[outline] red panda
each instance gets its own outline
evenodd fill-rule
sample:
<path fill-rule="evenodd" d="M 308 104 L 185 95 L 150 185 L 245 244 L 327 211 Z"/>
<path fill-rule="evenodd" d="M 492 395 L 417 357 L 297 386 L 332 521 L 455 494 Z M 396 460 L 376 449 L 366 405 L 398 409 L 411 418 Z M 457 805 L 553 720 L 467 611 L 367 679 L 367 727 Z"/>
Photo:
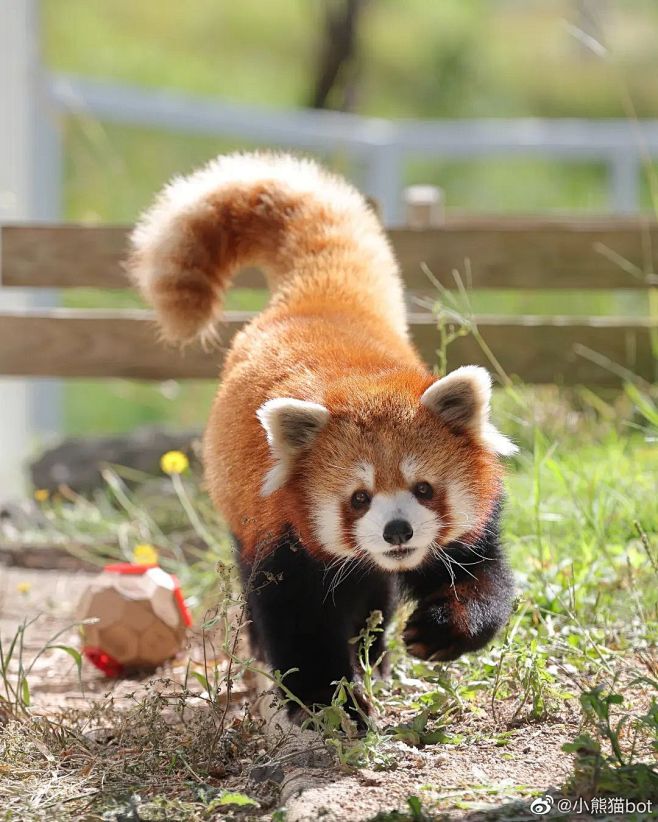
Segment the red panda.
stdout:
<path fill-rule="evenodd" d="M 235 271 L 248 264 L 263 268 L 271 294 L 269 306 L 236 336 L 225 361 L 204 439 L 204 462 L 209 493 L 234 535 L 250 612 L 251 634 L 260 655 L 281 673 L 294 669 L 285 683 L 305 704 L 328 704 L 336 681 L 358 677 L 350 638 L 357 634 L 371 610 L 380 609 L 387 621 L 401 595 L 417 603 L 403 634 L 410 652 L 422 658 L 451 659 L 485 645 L 509 617 L 514 584 L 499 542 L 502 456 L 516 449 L 489 421 L 491 381 L 485 369 L 469 365 L 437 379 L 429 372 L 409 338 L 399 268 L 378 218 L 355 188 L 310 161 L 274 154 L 242 154 L 220 157 L 197 172 L 169 184 L 134 229 L 129 271 L 145 298 L 154 306 L 164 339 L 184 343 L 213 334 L 221 317 L 222 297 Z"/>

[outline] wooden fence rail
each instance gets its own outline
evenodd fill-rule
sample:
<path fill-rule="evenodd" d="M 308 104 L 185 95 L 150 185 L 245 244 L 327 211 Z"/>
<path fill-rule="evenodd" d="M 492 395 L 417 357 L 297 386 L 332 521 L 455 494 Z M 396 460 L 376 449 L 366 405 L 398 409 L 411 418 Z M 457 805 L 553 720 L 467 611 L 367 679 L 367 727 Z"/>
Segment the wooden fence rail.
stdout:
<path fill-rule="evenodd" d="M 425 268 L 446 287 L 454 287 L 453 270 L 457 270 L 473 289 L 648 289 L 658 285 L 658 224 L 647 219 L 631 218 L 548 220 L 542 219 L 452 218 L 439 228 L 422 230 L 396 229 L 389 233 L 410 292 L 436 293 Z M 150 311 L 59 309 L 0 311 L 0 374 L 63 377 L 123 377 L 143 379 L 196 378 L 216 377 L 226 345 L 251 314 L 227 311 L 219 346 L 209 352 L 193 345 L 181 352 L 158 343 Z M 656 378 L 657 320 L 646 317 L 566 317 L 490 316 L 474 318 L 480 332 L 507 374 L 535 383 L 614 385 L 631 373 L 651 382 Z M 122 227 L 86 227 L 68 226 L 5 226 L 0 229 L 1 256 L 0 283 L 3 287 L 44 288 L 127 288 L 127 282 L 120 263 L 126 254 L 126 229 Z M 439 339 L 436 318 L 427 312 L 410 314 L 414 340 L 428 363 L 435 363 Z M 457 339 L 449 348 L 450 366 L 468 362 L 490 365 L 475 338 L 471 334 Z M 255 288 L 264 287 L 259 271 L 243 271 L 235 284 Z"/>
<path fill-rule="evenodd" d="M 429 291 L 432 287 L 422 267 L 423 263 L 446 286 L 453 287 L 452 269 L 464 273 L 467 259 L 472 275 L 472 287 L 492 289 L 642 289 L 658 284 L 658 224 L 650 219 L 614 217 L 593 219 L 469 218 L 447 218 L 441 227 L 420 230 L 392 229 L 389 234 L 402 268 L 407 288 L 413 291 Z M 1 286 L 66 288 L 70 287 L 127 288 L 121 264 L 126 255 L 128 229 L 124 227 L 36 226 L 0 226 L 2 254 Z M 259 288 L 264 285 L 260 275 L 253 271 L 241 277 L 238 286 Z"/>

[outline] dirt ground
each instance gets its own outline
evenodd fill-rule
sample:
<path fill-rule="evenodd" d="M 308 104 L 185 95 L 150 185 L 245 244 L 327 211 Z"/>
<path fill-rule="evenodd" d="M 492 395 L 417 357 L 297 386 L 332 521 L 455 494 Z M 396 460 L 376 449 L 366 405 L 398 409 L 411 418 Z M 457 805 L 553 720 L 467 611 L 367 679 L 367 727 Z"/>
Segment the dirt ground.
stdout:
<path fill-rule="evenodd" d="M 461 812 L 451 812 L 450 819 L 471 818 L 476 808 L 488 809 L 516 803 L 521 799 L 560 785 L 564 782 L 570 771 L 570 759 L 560 749 L 572 736 L 573 729 L 566 723 L 554 722 L 519 734 L 502 749 L 494 741 L 485 739 L 460 749 L 437 751 L 436 746 L 419 749 L 400 743 L 396 744 L 399 761 L 396 770 L 379 772 L 364 768 L 351 775 L 327 774 L 326 778 L 287 804 L 292 819 L 308 821 L 319 818 L 326 820 L 367 820 L 379 812 L 405 808 L 407 796 L 418 796 L 427 808 L 454 808 L 456 803 L 467 805 Z M 506 818 L 535 818 L 530 814 L 519 810 Z"/>
<path fill-rule="evenodd" d="M 34 657 L 48 640 L 58 632 L 64 630 L 57 642 L 78 648 L 80 642 L 78 630 L 72 625 L 78 600 L 92 574 L 80 572 L 43 571 L 19 568 L 7 568 L 0 565 L 0 633 L 5 640 L 12 636 L 23 621 L 41 615 L 26 632 L 25 656 L 28 661 Z M 79 705 L 82 700 L 100 697 L 107 687 L 107 682 L 86 666 L 82 677 L 87 697 L 81 693 L 75 664 L 71 658 L 61 651 L 53 650 L 45 653 L 37 662 L 30 680 L 33 704 L 37 710 L 47 712 L 58 708 Z"/>
<path fill-rule="evenodd" d="M 560 748 L 577 733 L 576 716 L 567 714 L 543 723 L 508 728 L 501 742 L 501 716 L 496 721 L 484 712 L 452 730 L 470 735 L 468 746 L 430 745 L 420 749 L 393 739 L 386 750 L 389 760 L 385 769 L 356 769 L 338 766 L 307 769 L 299 783 L 307 789 L 298 797 L 290 787 L 285 798 L 289 820 L 366 820 L 381 812 L 407 809 L 407 797 L 418 796 L 426 809 L 451 809 L 450 818 L 477 818 L 477 810 L 505 806 L 563 784 L 571 769 L 570 759 Z M 57 631 L 65 629 L 58 642 L 79 647 L 79 633 L 74 626 L 76 604 L 91 575 L 86 572 L 32 570 L 0 567 L 0 633 L 7 639 L 24 619 L 42 614 L 27 634 L 25 656 L 29 661 Z M 30 676 L 32 710 L 46 716 L 69 707 L 81 708 L 111 693 L 116 705 L 130 698 L 145 680 L 109 680 L 85 662 L 80 683 L 73 660 L 60 650 L 50 650 L 41 657 Z M 506 818 L 535 818 L 520 807 Z M 174 668 L 185 664 L 183 659 Z"/>

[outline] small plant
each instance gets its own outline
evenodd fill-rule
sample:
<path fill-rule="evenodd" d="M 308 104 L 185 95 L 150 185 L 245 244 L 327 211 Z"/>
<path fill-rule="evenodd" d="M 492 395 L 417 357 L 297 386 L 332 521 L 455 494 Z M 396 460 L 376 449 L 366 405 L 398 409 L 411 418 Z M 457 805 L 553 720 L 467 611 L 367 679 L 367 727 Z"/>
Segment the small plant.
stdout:
<path fill-rule="evenodd" d="M 386 651 L 382 651 L 376 660 L 371 660 L 370 653 L 378 635 L 382 633 L 383 613 L 377 609 L 369 614 L 366 623 L 357 636 L 350 640 L 350 644 L 358 644 L 358 660 L 363 673 L 363 690 L 367 699 L 374 705 L 379 705 L 374 690 L 374 679 L 375 669 L 379 668 L 383 661 Z"/>
<path fill-rule="evenodd" d="M 513 675 L 517 677 L 521 688 L 521 700 L 514 714 L 514 718 L 518 717 L 526 705 L 530 704 L 530 718 L 534 720 L 540 719 L 546 716 L 558 701 L 561 694 L 556 685 L 556 678 L 548 669 L 548 656 L 545 649 L 540 648 L 536 639 L 532 639 L 527 646 L 521 645 L 517 648 L 514 656 Z"/>
<path fill-rule="evenodd" d="M 635 383 L 630 383 L 625 386 L 626 393 L 633 403 L 644 424 L 643 428 L 645 435 L 649 441 L 655 442 L 658 437 L 658 406 L 648 391 L 644 392 Z"/>
<path fill-rule="evenodd" d="M 513 386 L 512 381 L 501 365 L 491 348 L 481 334 L 472 305 L 468 287 L 472 279 L 470 259 L 466 258 L 464 262 L 466 285 L 459 271 L 453 269 L 452 274 L 457 291 L 453 292 L 446 288 L 434 275 L 426 265 L 422 266 L 424 272 L 438 293 L 438 299 L 428 306 L 436 317 L 439 334 L 439 347 L 437 351 L 438 368 L 440 375 L 448 372 L 448 348 L 458 338 L 470 335 L 474 338 L 493 370 L 510 395 L 520 402 L 520 398 Z"/>
<path fill-rule="evenodd" d="M 5 694 L 0 693 L 0 719 L 7 717 L 19 718 L 27 714 L 31 705 L 30 676 L 37 662 L 48 650 L 60 650 L 68 654 L 75 663 L 80 683 L 82 659 L 81 654 L 76 648 L 57 642 L 60 637 L 69 632 L 77 623 L 68 625 L 51 636 L 41 647 L 31 660 L 27 661 L 25 655 L 25 640 L 27 631 L 41 616 L 37 615 L 31 619 L 23 621 L 9 641 L 5 642 L 0 634 L 0 680 Z"/>
<path fill-rule="evenodd" d="M 456 745 L 463 741 L 463 735 L 453 733 L 448 730 L 450 724 L 462 710 L 463 702 L 457 696 L 453 688 L 441 687 L 419 695 L 408 705 L 418 711 L 410 720 L 387 728 L 385 733 L 394 739 L 399 740 L 410 746 L 423 747 L 427 745 L 444 744 Z"/>
<path fill-rule="evenodd" d="M 580 795 L 591 796 L 602 794 L 617 795 L 645 800 L 658 801 L 658 769 L 646 759 L 647 747 L 655 754 L 658 749 L 658 705 L 654 696 L 647 713 L 635 717 L 620 711 L 619 716 L 613 716 L 614 708 L 621 709 L 625 701 L 621 694 L 596 687 L 581 694 L 580 701 L 584 716 L 585 731 L 563 746 L 564 751 L 575 755 L 574 773 L 569 787 Z"/>

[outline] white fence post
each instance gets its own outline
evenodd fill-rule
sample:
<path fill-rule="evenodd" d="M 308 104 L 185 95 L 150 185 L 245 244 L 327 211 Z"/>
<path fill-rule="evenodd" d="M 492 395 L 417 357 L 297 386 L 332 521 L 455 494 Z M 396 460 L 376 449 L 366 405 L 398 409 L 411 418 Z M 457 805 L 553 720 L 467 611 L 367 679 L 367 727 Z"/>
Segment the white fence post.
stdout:
<path fill-rule="evenodd" d="M 38 0 L 0 3 L 0 150 L 0 222 L 45 220 L 57 217 L 59 195 L 58 176 L 60 167 L 57 134 L 49 111 L 50 101 L 43 86 L 39 50 Z M 20 495 L 24 490 L 24 463 L 35 443 L 36 422 L 51 428 L 56 422 L 58 394 L 51 386 L 22 380 L 1 378 L 0 386 L 0 497 Z M 25 307 L 36 303 L 27 292 L 0 292 L 1 304 Z"/>
<path fill-rule="evenodd" d="M 612 212 L 623 214 L 635 213 L 640 210 L 639 186 L 641 166 L 639 158 L 636 153 L 626 150 L 618 150 L 611 157 L 609 167 L 609 205 Z"/>
<path fill-rule="evenodd" d="M 366 158 L 366 173 L 364 183 L 365 193 L 376 201 L 379 214 L 384 225 L 388 227 L 399 225 L 401 218 L 401 198 L 403 167 L 402 153 L 398 144 L 391 142 L 374 142 L 368 149 Z"/>
<path fill-rule="evenodd" d="M 410 186 L 404 189 L 405 219 L 405 225 L 414 230 L 434 228 L 442 225 L 445 221 L 445 195 L 443 190 L 437 186 L 420 184 Z"/>

